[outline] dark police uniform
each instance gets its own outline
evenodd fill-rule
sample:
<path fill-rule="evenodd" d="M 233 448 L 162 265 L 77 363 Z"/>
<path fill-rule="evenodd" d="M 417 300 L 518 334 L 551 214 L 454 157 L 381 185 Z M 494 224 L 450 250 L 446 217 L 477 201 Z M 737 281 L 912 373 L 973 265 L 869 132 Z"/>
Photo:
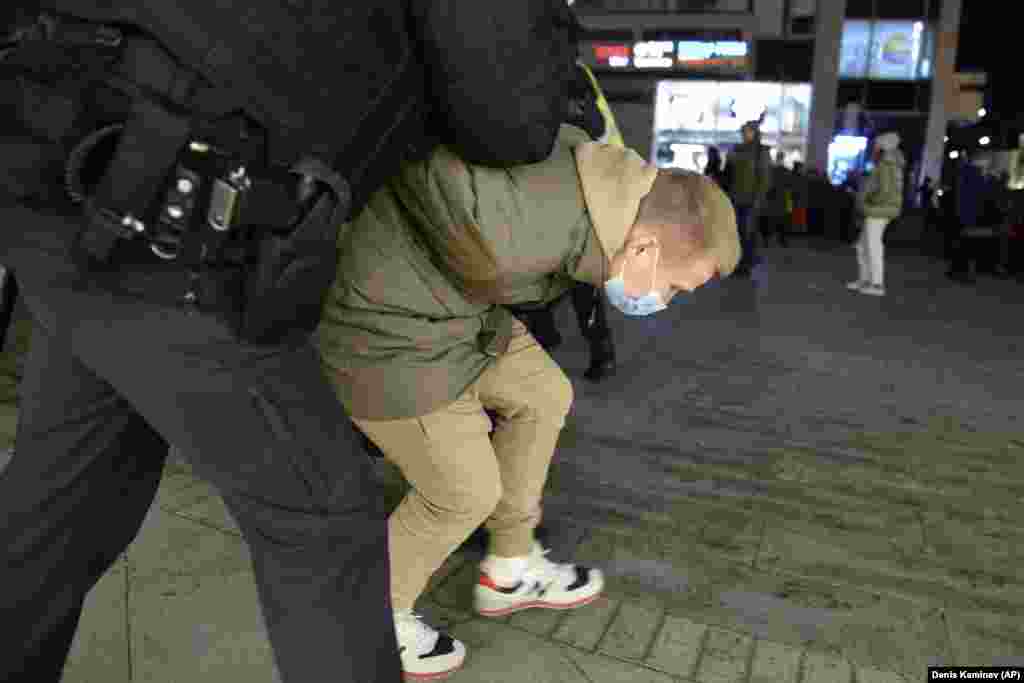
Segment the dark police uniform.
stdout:
<path fill-rule="evenodd" d="M 282 680 L 287 683 L 326 679 L 364 683 L 397 683 L 402 677 L 389 601 L 386 514 L 368 462 L 359 451 L 357 437 L 324 376 L 303 324 L 291 334 L 264 342 L 242 341 L 240 320 L 259 315 L 261 300 L 249 300 L 244 312 L 219 310 L 222 300 L 231 300 L 239 279 L 220 276 L 248 272 L 194 258 L 186 269 L 155 244 L 117 241 L 111 267 L 93 278 L 71 254 L 81 253 L 83 206 L 32 187 L 32 172 L 47 180 L 49 167 L 28 142 L 53 131 L 2 132 L 0 203 L 0 262 L 13 270 L 34 329 L 20 395 L 15 457 L 0 474 L 1 623 L 5 626 L 5 646 L 0 649 L 0 681 L 59 681 L 87 593 L 137 534 L 159 484 L 170 441 L 182 450 L 197 475 L 216 486 L 249 545 L 264 618 Z M 556 57 L 567 38 L 548 22 L 562 0 L 531 0 L 510 5 L 502 41 L 487 37 L 494 8 L 474 10 L 472 1 L 458 18 L 480 15 L 478 42 L 459 43 L 444 30 L 466 31 L 465 24 L 435 15 L 417 18 L 422 40 L 411 62 L 435 69 L 442 142 L 467 143 L 467 156 L 494 165 L 538 161 L 549 153 L 561 118 L 544 119 L 544 110 L 560 113 L 565 107 L 536 88 L 549 80 L 561 92 L 559 67 L 538 78 L 536 53 Z M 397 1 L 241 3 L 230 32 L 251 31 L 253 54 L 264 56 L 294 41 L 312 54 L 336 44 L 350 60 L 357 52 L 363 69 L 397 73 L 396 55 L 378 55 L 374 43 L 400 29 L 409 7 Z M 252 108 L 270 133 L 259 154 L 265 159 L 286 159 L 301 150 L 335 151 L 351 130 L 321 139 L 315 137 L 338 112 L 315 108 L 316 99 L 347 85 L 334 58 L 303 66 L 297 55 L 269 56 L 238 102 Z M 245 46 L 223 44 L 197 14 L 222 12 L 231 3 L 194 3 L 194 12 L 171 2 L 112 3 L 88 0 L 53 0 L 51 9 L 119 28 L 138 25 L 157 33 L 162 21 L 194 22 L 162 42 L 180 54 L 201 45 L 206 67 L 246 74 Z M 327 160 L 345 176 L 347 195 L 317 200 L 310 212 L 329 211 L 323 225 L 355 212 L 405 153 L 431 137 L 412 97 L 384 111 L 396 124 L 363 142 L 372 144 L 367 152 Z M 515 59 L 501 92 L 478 86 L 493 82 L 493 69 L 467 70 L 453 83 L 447 73 L 480 52 L 460 58 L 450 50 L 493 44 L 495 64 L 520 49 L 532 59 Z M 324 27 L 332 12 L 335 22 L 364 16 L 377 30 L 353 33 L 355 48 Z M 286 32 L 287 22 L 258 21 L 264 7 L 287 14 L 307 10 L 302 41 Z M 472 112 L 492 96 L 515 107 L 496 106 L 506 120 L 483 119 Z M 109 38 L 108 25 L 98 35 L 75 24 L 64 39 Z M 488 159 L 480 141 L 500 137 L 508 145 Z M 333 263 L 333 234 L 320 234 L 324 263 Z M 142 230 L 149 224 L 122 213 L 119 226 Z M 463 106 L 456 98 L 466 87 L 479 101 Z M 345 92 L 357 105 L 374 87 Z M 299 258 L 285 264 L 303 272 Z M 422 72 L 415 82 L 426 96 Z M 171 177 L 172 189 L 188 178 Z M 285 240 L 283 250 L 303 246 Z M 150 170 L 144 157 L 138 171 Z"/>

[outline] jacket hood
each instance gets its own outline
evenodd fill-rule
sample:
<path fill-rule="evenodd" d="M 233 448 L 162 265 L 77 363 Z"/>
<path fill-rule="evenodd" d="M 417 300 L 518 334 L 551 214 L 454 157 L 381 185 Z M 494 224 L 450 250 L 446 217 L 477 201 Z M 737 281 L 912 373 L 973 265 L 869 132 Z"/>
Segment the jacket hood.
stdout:
<path fill-rule="evenodd" d="M 594 229 L 608 261 L 623 247 L 627 235 L 637 217 L 641 201 L 651 190 L 658 173 L 657 167 L 647 163 L 633 149 L 586 141 L 575 148 L 576 163 L 584 196 Z"/>
<path fill-rule="evenodd" d="M 899 135 L 894 132 L 889 132 L 878 136 L 875 140 L 875 145 L 882 150 L 888 151 L 897 149 L 901 140 Z"/>

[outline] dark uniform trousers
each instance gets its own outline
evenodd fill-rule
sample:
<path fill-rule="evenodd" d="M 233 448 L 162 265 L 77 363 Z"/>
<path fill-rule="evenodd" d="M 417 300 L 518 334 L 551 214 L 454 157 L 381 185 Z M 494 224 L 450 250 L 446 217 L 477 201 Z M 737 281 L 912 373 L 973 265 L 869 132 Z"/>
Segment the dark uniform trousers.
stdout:
<path fill-rule="evenodd" d="M 217 487 L 248 543 L 265 622 L 284 683 L 319 681 L 400 683 L 401 669 L 389 600 L 386 516 L 369 461 L 362 455 L 354 430 L 325 378 L 316 350 L 308 343 L 289 348 L 244 346 L 218 318 L 199 312 L 152 305 L 133 298 L 72 290 L 73 273 L 64 253 L 70 226 L 26 211 L 5 210 L 0 238 L 1 260 L 16 271 L 34 332 L 22 384 L 15 456 L 0 474 L 0 551 L 3 555 L 0 618 L 6 635 L 0 653 L 0 681 L 58 682 L 87 593 L 135 537 L 158 488 L 169 442 L 181 448 L 196 473 Z"/>
<path fill-rule="evenodd" d="M 587 283 L 577 282 L 569 289 L 568 295 L 571 299 L 581 334 L 591 346 L 592 356 L 599 356 L 603 358 L 613 353 L 611 333 L 607 321 L 607 314 L 602 290 Z M 561 344 L 562 338 L 554 319 L 554 311 L 564 299 L 564 295 L 544 306 L 535 306 L 513 307 L 513 311 L 545 350 L 551 350 Z"/>

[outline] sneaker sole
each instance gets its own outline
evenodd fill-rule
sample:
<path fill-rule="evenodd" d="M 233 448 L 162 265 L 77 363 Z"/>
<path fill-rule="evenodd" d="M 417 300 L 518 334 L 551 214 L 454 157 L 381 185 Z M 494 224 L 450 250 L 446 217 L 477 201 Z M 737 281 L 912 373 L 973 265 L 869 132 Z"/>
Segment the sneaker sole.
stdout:
<path fill-rule="evenodd" d="M 441 672 L 422 674 L 411 673 L 403 671 L 403 680 L 409 683 L 421 683 L 425 681 L 437 681 L 446 679 L 453 675 L 463 668 L 464 662 L 451 669 Z"/>
<path fill-rule="evenodd" d="M 603 594 L 603 590 L 594 595 L 569 603 L 554 603 L 543 601 L 533 601 L 512 607 L 495 610 L 476 610 L 479 615 L 487 617 L 498 617 L 505 616 L 520 611 L 528 609 L 536 608 L 558 610 L 569 610 L 584 606 L 598 600 Z"/>

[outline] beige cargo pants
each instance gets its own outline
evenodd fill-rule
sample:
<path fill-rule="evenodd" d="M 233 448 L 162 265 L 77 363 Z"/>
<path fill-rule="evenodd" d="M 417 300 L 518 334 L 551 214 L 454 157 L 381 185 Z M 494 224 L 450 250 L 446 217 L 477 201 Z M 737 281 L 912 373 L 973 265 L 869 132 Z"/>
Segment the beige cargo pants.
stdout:
<path fill-rule="evenodd" d="M 574 397 L 571 382 L 521 323 L 516 323 L 516 333 L 507 352 L 486 370 L 456 401 L 437 411 L 416 418 L 386 421 L 354 420 L 359 427 L 402 472 L 412 488 L 389 519 L 392 608 L 410 610 L 435 571 L 483 521 L 490 533 L 490 552 L 504 558 L 529 555 L 533 542 L 533 533 L 541 518 L 541 497 L 557 440 Z M 499 415 L 493 434 L 485 408 Z"/>

